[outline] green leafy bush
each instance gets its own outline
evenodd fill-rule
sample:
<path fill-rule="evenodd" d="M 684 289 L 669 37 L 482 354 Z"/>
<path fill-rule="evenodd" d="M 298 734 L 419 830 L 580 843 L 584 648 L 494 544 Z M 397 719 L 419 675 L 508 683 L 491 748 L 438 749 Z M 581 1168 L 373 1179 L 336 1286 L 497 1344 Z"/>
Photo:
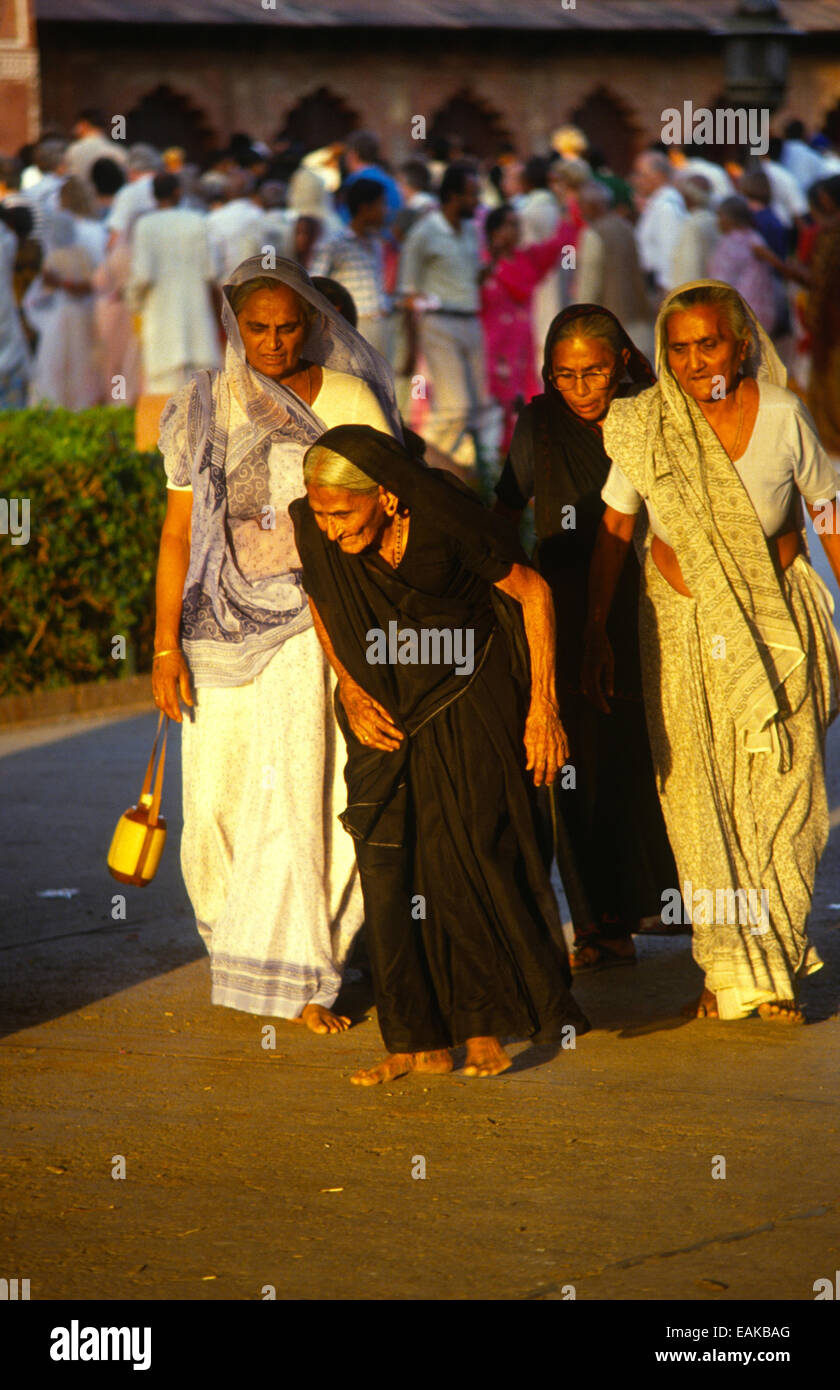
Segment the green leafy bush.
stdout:
<path fill-rule="evenodd" d="M 17 694 L 79 682 L 127 676 L 150 668 L 154 625 L 154 582 L 159 534 L 165 508 L 165 482 L 159 454 L 135 451 L 131 409 L 102 407 L 79 412 L 44 409 L 0 413 L 0 499 L 29 499 L 29 541 L 13 545 L 11 534 L 0 534 L 0 694 Z M 113 638 L 125 638 L 125 659 Z M 8 507 L 0 501 L 0 524 Z"/>

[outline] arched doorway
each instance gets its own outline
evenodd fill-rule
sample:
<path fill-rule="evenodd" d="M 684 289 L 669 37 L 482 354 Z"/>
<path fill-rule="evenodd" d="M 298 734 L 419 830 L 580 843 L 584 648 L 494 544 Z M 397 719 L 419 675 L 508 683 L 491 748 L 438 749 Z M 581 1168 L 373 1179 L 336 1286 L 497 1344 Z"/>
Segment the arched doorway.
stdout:
<path fill-rule="evenodd" d="M 341 142 L 353 131 L 359 127 L 359 116 L 338 96 L 323 86 L 299 100 L 286 117 L 285 124 L 278 133 L 277 139 L 301 146 L 306 152 L 328 145 Z"/>
<path fill-rule="evenodd" d="M 188 160 L 198 162 L 215 146 L 214 134 L 202 112 L 185 97 L 176 92 L 167 85 L 161 84 L 145 96 L 126 118 L 126 138 L 129 143 L 143 142 L 149 143 L 162 150 L 170 146 L 180 146 L 185 150 Z"/>
<path fill-rule="evenodd" d="M 467 89 L 463 88 L 451 97 L 435 115 L 427 131 L 427 148 L 433 149 L 436 142 L 454 139 L 461 144 L 465 156 L 481 159 L 495 159 L 504 148 L 512 143 L 510 134 L 500 113 L 483 101 L 477 98 Z"/>
<path fill-rule="evenodd" d="M 630 172 L 635 156 L 641 145 L 640 130 L 629 114 L 629 109 L 622 100 L 614 95 L 602 84 L 594 90 L 572 114 L 571 119 L 586 135 L 591 147 L 602 152 L 608 165 L 617 175 L 625 176 Z"/>

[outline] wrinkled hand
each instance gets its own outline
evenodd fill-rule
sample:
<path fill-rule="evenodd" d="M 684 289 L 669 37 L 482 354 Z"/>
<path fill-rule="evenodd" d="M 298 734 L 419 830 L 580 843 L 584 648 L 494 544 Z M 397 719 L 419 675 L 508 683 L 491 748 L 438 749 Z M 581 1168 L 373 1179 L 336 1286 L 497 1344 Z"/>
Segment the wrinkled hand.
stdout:
<path fill-rule="evenodd" d="M 186 706 L 192 707 L 194 703 L 191 692 L 189 669 L 183 655 L 177 652 L 173 652 L 154 662 L 152 674 L 152 691 L 156 706 L 176 722 L 183 722 L 178 696 Z"/>
<path fill-rule="evenodd" d="M 393 751 L 399 747 L 404 736 L 384 707 L 371 697 L 351 677 L 346 677 L 339 682 L 339 695 L 355 737 L 364 745 L 384 751 Z"/>
<path fill-rule="evenodd" d="M 606 697 L 614 695 L 614 657 L 609 639 L 603 627 L 586 627 L 582 668 L 582 690 L 587 699 L 601 711 L 609 714 L 611 710 Z"/>
<path fill-rule="evenodd" d="M 535 694 L 532 698 L 526 722 L 524 740 L 527 757 L 526 769 L 533 770 L 535 786 L 552 785 L 559 768 L 563 766 L 569 754 L 568 740 L 559 718 L 556 702 Z"/>

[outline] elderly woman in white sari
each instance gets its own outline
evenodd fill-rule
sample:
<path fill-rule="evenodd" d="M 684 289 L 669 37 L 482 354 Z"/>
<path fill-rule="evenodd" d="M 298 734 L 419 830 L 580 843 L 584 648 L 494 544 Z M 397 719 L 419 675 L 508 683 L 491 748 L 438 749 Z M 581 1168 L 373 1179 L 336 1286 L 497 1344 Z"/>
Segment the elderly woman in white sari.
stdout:
<path fill-rule="evenodd" d="M 198 373 L 164 408 L 160 440 L 168 481 L 168 505 L 160 546 L 153 690 L 157 706 L 181 722 L 179 698 L 192 709 L 183 727 L 184 830 L 181 864 L 201 935 L 211 956 L 212 1002 L 256 1014 L 302 1019 L 316 1033 L 341 1032 L 350 1021 L 332 1012 L 348 950 L 363 918 L 353 844 L 336 819 L 345 799 L 331 700 L 334 681 L 319 643 L 304 590 L 288 505 L 302 490 L 302 456 L 309 445 L 332 425 L 354 423 L 400 433 L 388 366 L 313 287 L 305 271 L 288 260 L 267 271 L 256 256 L 242 263 L 224 286 L 223 320 L 228 338 L 224 370 Z"/>
<path fill-rule="evenodd" d="M 659 792 L 681 883 L 671 897 L 693 924 L 693 953 L 706 978 L 701 999 L 686 1010 L 690 1016 L 735 1019 L 754 1013 L 784 1022 L 804 1021 L 796 1002 L 797 982 L 822 964 L 806 933 L 814 879 L 830 830 L 824 776 L 824 734 L 838 710 L 840 670 L 831 596 L 805 555 L 802 498 L 815 519 L 834 575 L 840 581 L 835 474 L 804 405 L 785 388 L 785 371 L 764 331 L 739 295 L 722 282 L 702 281 L 677 288 L 662 305 L 656 328 L 659 383 L 632 399 L 614 401 L 604 426 L 604 443 L 613 465 L 601 495 L 607 504 L 592 561 L 583 688 L 602 709 L 611 690 L 611 657 L 604 622 L 642 500 L 646 504 L 653 538 L 644 568 L 640 629 L 646 710 Z"/>

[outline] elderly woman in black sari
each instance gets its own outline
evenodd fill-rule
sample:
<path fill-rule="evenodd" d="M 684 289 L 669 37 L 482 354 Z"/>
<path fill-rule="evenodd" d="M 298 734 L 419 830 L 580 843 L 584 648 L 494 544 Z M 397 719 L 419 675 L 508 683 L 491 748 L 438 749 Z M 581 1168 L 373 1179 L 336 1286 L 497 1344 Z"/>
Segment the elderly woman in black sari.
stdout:
<path fill-rule="evenodd" d="M 557 908 L 536 839 L 530 769 L 535 784 L 551 783 L 566 751 L 554 694 L 553 614 L 549 590 L 527 563 L 508 524 L 491 516 L 453 476 L 424 467 L 386 434 L 368 427 L 342 426 L 327 431 L 304 457 L 307 495 L 290 506 L 313 621 L 338 679 L 336 714 L 346 740 L 348 805 L 340 819 L 355 839 L 379 1022 L 389 1055 L 383 1063 L 352 1078 L 359 1084 L 373 1084 L 410 1071 L 449 1071 L 452 1045 L 467 1044 L 466 1074 L 496 1075 L 511 1064 L 498 1039 L 507 1036 L 570 1043 L 590 1026 L 571 996 Z M 527 650 L 522 642 L 519 611 L 505 595 L 521 604 Z"/>
<path fill-rule="evenodd" d="M 517 518 L 533 496 L 538 544 L 534 562 L 552 589 L 557 621 L 557 690 L 561 720 L 570 744 L 569 763 L 551 789 L 556 857 L 573 918 L 576 939 L 571 969 L 576 973 L 635 963 L 632 936 L 642 918 L 660 914 L 662 889 L 674 882 L 674 867 L 654 781 L 642 694 L 638 634 L 639 564 L 632 548 L 620 578 L 609 623 L 615 657 L 614 699 L 609 713 L 600 712 L 581 692 L 581 671 L 590 561 L 604 506 L 600 493 L 610 468 L 601 433 L 603 420 L 614 398 L 634 395 L 655 381 L 649 363 L 610 312 L 594 304 L 571 305 L 553 320 L 546 339 L 543 372 L 545 390 L 520 413 L 506 464 L 496 489 L 497 510 Z"/>

